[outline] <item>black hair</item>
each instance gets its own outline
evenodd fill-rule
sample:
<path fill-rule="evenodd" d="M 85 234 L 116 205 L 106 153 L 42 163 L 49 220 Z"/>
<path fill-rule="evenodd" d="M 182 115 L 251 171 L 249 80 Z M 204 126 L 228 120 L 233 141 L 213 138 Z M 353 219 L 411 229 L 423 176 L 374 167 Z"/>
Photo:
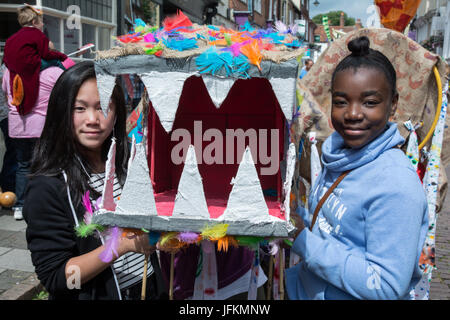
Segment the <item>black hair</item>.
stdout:
<path fill-rule="evenodd" d="M 353 69 L 355 70 L 362 67 L 377 69 L 384 73 L 385 76 L 390 85 L 392 96 L 397 95 L 396 80 L 396 72 L 392 64 L 384 54 L 377 50 L 371 49 L 369 39 L 365 35 L 351 40 L 348 44 L 348 48 L 351 52 L 351 54 L 344 58 L 336 67 L 332 75 L 332 87 L 334 82 L 336 74 L 341 71 L 349 69 Z"/>
<path fill-rule="evenodd" d="M 31 167 L 31 177 L 39 175 L 56 176 L 61 174 L 61 169 L 66 172 L 70 189 L 75 203 L 79 203 L 84 192 L 89 190 L 91 195 L 97 197 L 101 195 L 90 187 L 88 182 L 89 178 L 84 169 L 90 174 L 93 172 L 89 163 L 83 156 L 80 150 L 74 134 L 73 117 L 73 108 L 76 97 L 80 88 L 85 81 L 96 78 L 94 63 L 90 61 L 78 63 L 61 74 L 54 86 L 49 98 L 47 114 L 42 134 L 35 147 Z M 115 163 L 117 178 L 122 185 L 126 175 L 126 165 L 129 154 L 128 150 L 126 128 L 126 112 L 124 94 L 120 85 L 117 81 L 111 99 L 115 103 L 116 119 L 112 133 L 103 143 L 101 152 L 102 160 L 106 161 L 113 133 L 116 139 L 116 154 Z"/>

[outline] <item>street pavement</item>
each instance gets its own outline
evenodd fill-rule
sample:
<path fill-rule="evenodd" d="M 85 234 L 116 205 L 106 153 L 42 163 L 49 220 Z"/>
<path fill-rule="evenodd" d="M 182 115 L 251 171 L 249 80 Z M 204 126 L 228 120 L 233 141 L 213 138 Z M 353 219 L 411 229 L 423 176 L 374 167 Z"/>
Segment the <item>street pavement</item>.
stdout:
<path fill-rule="evenodd" d="M 43 288 L 36 276 L 31 260 L 25 237 L 26 223 L 23 221 L 16 221 L 13 217 L 13 212 L 4 208 L 0 212 L 0 300 L 30 300 L 38 294 Z M 448 193 L 443 208 L 438 215 L 436 235 L 436 260 L 437 270 L 433 270 L 433 277 L 431 282 L 430 299 L 435 300 L 450 300 L 450 196 Z M 447 176 L 450 177 L 450 166 L 446 168 Z"/>

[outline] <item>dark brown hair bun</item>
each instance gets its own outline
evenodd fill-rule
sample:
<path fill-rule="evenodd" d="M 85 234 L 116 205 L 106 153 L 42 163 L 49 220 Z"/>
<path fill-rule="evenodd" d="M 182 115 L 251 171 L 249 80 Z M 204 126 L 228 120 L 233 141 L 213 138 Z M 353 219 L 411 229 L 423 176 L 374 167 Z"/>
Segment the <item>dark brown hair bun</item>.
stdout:
<path fill-rule="evenodd" d="M 362 36 L 354 39 L 348 43 L 348 48 L 353 56 L 364 56 L 370 53 L 370 42 L 367 36 Z"/>

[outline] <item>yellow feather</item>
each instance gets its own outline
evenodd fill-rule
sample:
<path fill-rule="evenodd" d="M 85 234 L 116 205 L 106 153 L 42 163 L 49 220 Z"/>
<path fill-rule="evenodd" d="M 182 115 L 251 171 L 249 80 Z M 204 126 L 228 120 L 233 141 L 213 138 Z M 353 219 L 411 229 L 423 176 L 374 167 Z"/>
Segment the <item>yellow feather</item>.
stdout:
<path fill-rule="evenodd" d="M 178 232 L 166 232 L 161 235 L 160 241 L 160 245 L 163 246 L 170 240 L 174 238 L 178 235 Z"/>
<path fill-rule="evenodd" d="M 223 237 L 226 235 L 227 229 L 229 225 L 227 224 L 218 224 L 211 227 L 207 226 L 201 230 L 201 235 L 203 238 L 212 239 L 218 239 Z"/>

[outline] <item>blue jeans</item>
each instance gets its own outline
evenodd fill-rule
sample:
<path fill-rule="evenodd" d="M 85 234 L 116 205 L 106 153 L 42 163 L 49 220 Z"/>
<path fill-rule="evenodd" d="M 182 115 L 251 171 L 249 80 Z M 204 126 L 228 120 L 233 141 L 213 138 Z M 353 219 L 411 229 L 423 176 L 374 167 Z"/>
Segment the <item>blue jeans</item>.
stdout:
<path fill-rule="evenodd" d="M 25 190 L 27 185 L 28 180 L 28 176 L 30 172 L 31 161 L 32 159 L 33 151 L 37 138 L 12 138 L 12 140 L 16 149 L 17 168 L 16 175 L 16 192 L 17 201 L 14 207 L 23 207 Z"/>
<path fill-rule="evenodd" d="M 15 193 L 15 185 L 17 164 L 15 148 L 11 138 L 9 137 L 8 132 L 8 119 L 6 118 L 0 121 L 0 127 L 3 133 L 5 139 L 6 151 L 3 163 L 3 167 L 0 173 L 0 186 L 3 192 L 10 191 Z"/>

